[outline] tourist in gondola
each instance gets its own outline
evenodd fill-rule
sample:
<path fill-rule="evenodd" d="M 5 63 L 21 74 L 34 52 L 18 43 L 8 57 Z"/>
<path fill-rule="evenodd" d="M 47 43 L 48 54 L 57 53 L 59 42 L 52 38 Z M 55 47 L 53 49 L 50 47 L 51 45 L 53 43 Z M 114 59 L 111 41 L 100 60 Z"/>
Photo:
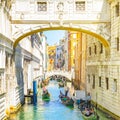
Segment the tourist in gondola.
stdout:
<path fill-rule="evenodd" d="M 87 108 L 85 108 L 85 114 L 84 112 L 85 116 L 90 116 L 90 110 Z"/>

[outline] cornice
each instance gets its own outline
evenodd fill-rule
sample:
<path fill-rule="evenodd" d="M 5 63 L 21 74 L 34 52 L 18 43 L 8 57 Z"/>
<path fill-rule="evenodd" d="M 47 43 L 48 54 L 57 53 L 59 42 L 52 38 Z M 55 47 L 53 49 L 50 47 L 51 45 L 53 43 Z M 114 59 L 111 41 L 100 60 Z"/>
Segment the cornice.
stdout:
<path fill-rule="evenodd" d="M 2 34 L 0 32 L 0 46 L 6 48 L 6 52 L 7 51 L 11 53 L 13 52 L 13 41 Z"/>
<path fill-rule="evenodd" d="M 13 42 L 12 40 L 1 33 L 0 34 L 0 39 L 1 39 L 10 43 L 14 43 Z"/>
<path fill-rule="evenodd" d="M 32 60 L 38 63 L 40 62 L 40 59 L 35 56 L 31 53 L 23 48 L 20 49 L 22 49 L 22 53 L 24 56 L 24 58 L 29 60 L 32 61 Z"/>

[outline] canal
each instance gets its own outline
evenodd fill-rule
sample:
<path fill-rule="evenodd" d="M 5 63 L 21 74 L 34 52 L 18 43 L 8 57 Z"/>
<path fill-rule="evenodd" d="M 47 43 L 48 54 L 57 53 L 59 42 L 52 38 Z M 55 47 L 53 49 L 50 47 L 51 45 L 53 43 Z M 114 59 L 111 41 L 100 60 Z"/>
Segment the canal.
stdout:
<path fill-rule="evenodd" d="M 59 96 L 60 89 L 61 91 L 65 91 L 64 90 L 63 88 L 59 88 L 57 82 L 53 81 L 51 81 L 49 85 L 48 84 L 47 88 L 51 95 L 51 97 L 50 101 L 46 102 L 42 100 L 41 95 L 42 91 L 40 90 L 38 95 L 37 104 L 35 105 L 30 104 L 26 104 L 22 107 L 21 108 L 18 113 L 14 114 L 11 115 L 9 120 L 83 120 L 83 118 L 82 118 L 80 110 L 77 107 L 77 105 L 73 105 L 75 106 L 72 108 L 64 106 L 61 102 L 58 96 Z M 107 118 L 106 117 L 103 113 L 99 112 L 101 116 L 100 117 L 101 120 L 109 120 L 111 119 Z"/>

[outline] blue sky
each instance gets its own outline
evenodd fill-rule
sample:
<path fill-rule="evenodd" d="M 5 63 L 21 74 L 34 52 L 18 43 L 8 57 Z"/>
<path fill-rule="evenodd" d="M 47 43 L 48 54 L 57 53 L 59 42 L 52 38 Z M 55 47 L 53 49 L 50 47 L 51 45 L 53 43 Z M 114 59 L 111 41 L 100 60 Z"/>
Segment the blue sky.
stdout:
<path fill-rule="evenodd" d="M 45 31 L 43 32 L 44 34 L 47 38 L 47 43 L 50 45 L 54 45 L 54 44 L 59 42 L 59 40 L 63 38 L 65 35 L 65 31 L 63 30 L 52 30 L 50 31 Z"/>

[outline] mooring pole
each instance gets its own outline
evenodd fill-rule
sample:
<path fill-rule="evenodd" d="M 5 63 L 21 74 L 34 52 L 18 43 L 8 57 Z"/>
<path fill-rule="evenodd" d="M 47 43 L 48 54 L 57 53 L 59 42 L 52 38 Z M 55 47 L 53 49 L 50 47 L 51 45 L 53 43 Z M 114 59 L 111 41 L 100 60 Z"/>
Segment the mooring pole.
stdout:
<path fill-rule="evenodd" d="M 37 102 L 37 82 L 35 81 L 33 81 L 33 104 L 36 104 Z"/>

